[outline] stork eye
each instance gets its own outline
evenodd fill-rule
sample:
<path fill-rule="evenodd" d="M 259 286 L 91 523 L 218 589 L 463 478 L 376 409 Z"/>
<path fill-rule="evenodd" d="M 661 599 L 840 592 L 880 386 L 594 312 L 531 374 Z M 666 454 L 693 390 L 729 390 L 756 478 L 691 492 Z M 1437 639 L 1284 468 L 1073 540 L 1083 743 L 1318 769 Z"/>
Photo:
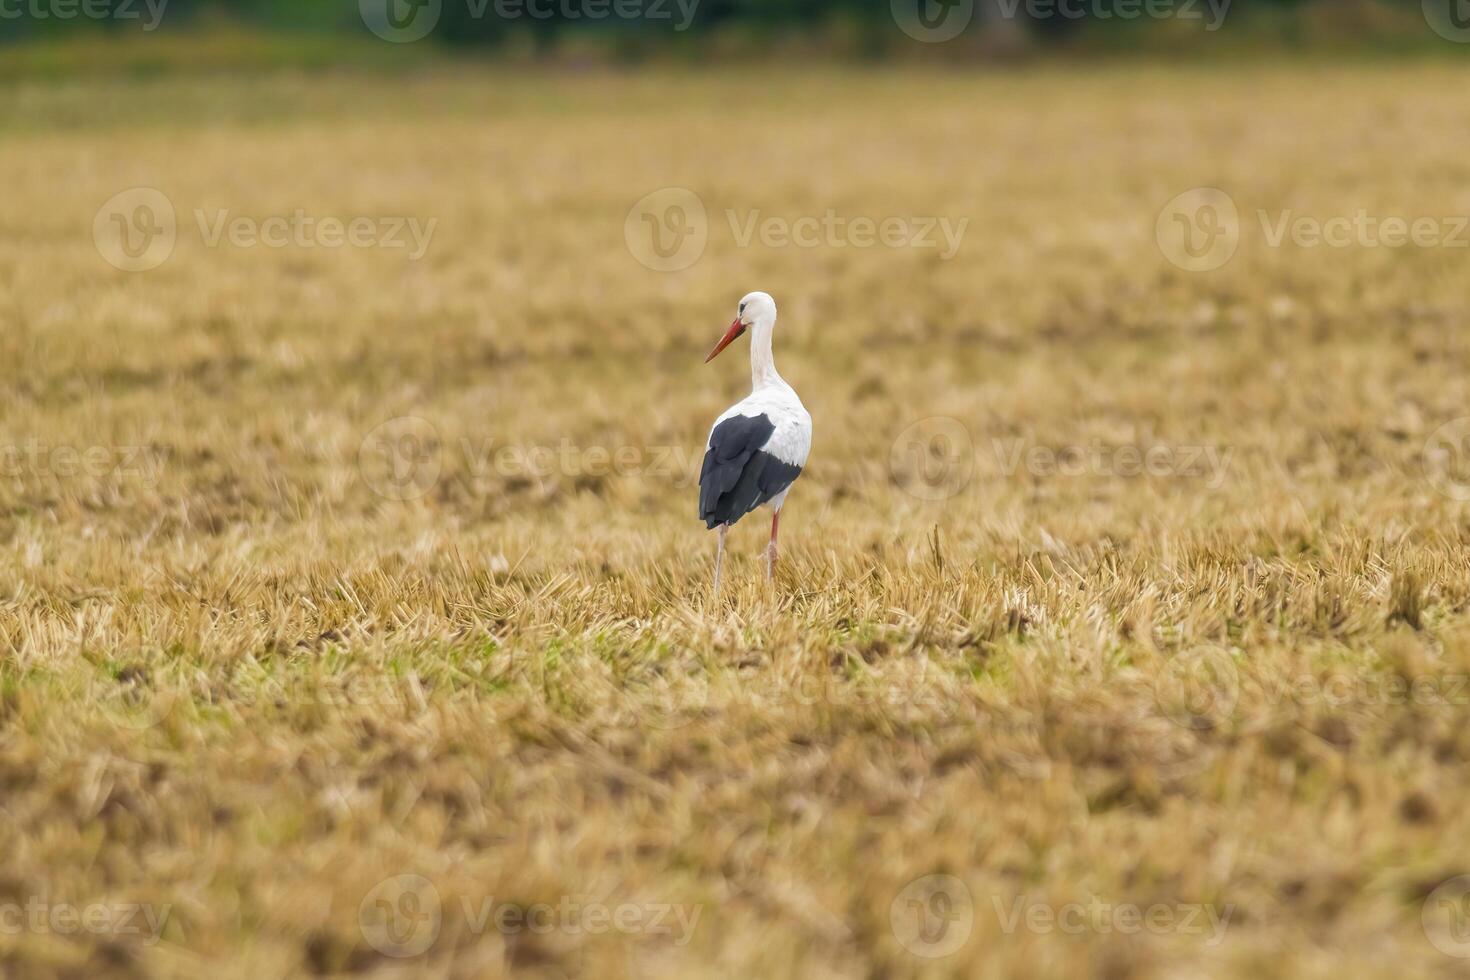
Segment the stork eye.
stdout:
<path fill-rule="evenodd" d="M 746 304 L 742 302 L 739 306 L 738 312 L 742 314 L 745 308 Z"/>

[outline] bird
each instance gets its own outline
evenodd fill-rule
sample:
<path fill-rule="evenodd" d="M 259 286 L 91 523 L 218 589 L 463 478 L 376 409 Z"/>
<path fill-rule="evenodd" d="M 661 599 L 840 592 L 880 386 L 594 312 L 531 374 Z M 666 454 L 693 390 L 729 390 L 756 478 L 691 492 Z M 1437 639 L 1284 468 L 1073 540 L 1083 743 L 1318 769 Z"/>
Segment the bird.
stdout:
<path fill-rule="evenodd" d="M 772 510 L 771 532 L 766 554 L 766 578 L 773 578 L 778 555 L 777 537 L 781 510 L 792 485 L 800 475 L 808 459 L 812 437 L 812 419 L 793 388 L 777 372 L 772 355 L 772 339 L 777 317 L 776 302 L 767 292 L 754 291 L 740 299 L 736 319 L 704 360 L 709 363 L 747 330 L 751 332 L 750 350 L 752 393 L 722 413 L 711 428 L 699 477 L 699 515 L 709 529 L 719 528 L 714 577 L 714 596 L 719 596 L 726 537 L 729 527 L 761 505 Z"/>

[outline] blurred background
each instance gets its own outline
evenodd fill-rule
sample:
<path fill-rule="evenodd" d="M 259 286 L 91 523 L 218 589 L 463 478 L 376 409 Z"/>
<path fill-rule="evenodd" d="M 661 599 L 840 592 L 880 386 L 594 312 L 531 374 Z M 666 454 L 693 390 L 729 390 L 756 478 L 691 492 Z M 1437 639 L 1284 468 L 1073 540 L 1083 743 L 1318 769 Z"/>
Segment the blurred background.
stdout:
<path fill-rule="evenodd" d="M 3 0 L 0 4 L 0 72 L 12 74 L 124 68 L 142 72 L 192 64 L 220 66 L 270 64 L 321 66 L 348 62 L 393 63 L 439 56 L 577 65 L 658 60 L 695 62 L 825 58 L 855 60 L 922 58 L 981 65 L 1049 58 L 1091 58 L 1127 55 L 1180 59 L 1357 53 L 1388 57 L 1464 54 L 1459 45 L 1445 43 L 1470 29 L 1470 14 L 1459 0 L 871 0 L 279 0 Z M 384 48 L 373 34 L 395 41 L 427 41 Z"/>
<path fill-rule="evenodd" d="M 1430 0 L 0 0 L 0 854 L 0 977 L 579 976 L 1291 978 L 1462 976 L 1470 952 L 1470 780 L 1470 415 L 1470 130 L 1470 3 Z M 767 586 L 760 515 L 731 533 L 728 608 L 709 601 L 713 551 L 693 493 L 711 420 L 750 389 L 746 345 L 703 364 L 744 292 L 778 298 L 777 362 L 815 419 L 814 452 L 781 520 L 782 566 Z M 693 936 L 507 932 L 477 913 L 488 899 L 551 908 L 581 896 L 703 911 Z M 10 929 L 8 909 L 117 907 L 151 909 L 155 931 Z M 1092 907 L 1170 911 L 1173 930 L 1035 928 L 1023 910 Z"/>

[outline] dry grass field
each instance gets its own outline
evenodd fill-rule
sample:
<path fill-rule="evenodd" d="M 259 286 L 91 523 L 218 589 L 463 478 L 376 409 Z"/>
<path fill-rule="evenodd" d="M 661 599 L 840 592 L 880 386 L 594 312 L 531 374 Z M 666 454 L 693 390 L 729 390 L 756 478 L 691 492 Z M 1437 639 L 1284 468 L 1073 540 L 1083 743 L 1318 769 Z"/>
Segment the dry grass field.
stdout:
<path fill-rule="evenodd" d="M 1384 977 L 1464 975 L 1470 855 L 1470 524 L 1467 520 L 1470 308 L 1460 216 L 1470 215 L 1470 93 L 1451 67 L 1294 68 L 526 75 L 451 69 L 386 79 L 330 73 L 9 83 L 0 105 L 0 543 L 0 975 L 20 977 L 529 976 L 664 977 Z M 696 519 L 693 483 L 709 422 L 749 387 L 745 342 L 700 363 L 750 289 L 777 297 L 776 359 L 815 419 L 814 453 L 782 516 L 783 560 L 773 584 L 762 579 L 763 513 L 735 528 L 722 601 L 710 601 L 714 540 Z M 1221 189 L 1238 210 L 1238 248 L 1220 268 L 1192 272 L 1171 242 L 1170 199 L 1199 186 Z M 1431 220 L 1443 240 L 1313 242 L 1295 222 L 1359 216 Z M 651 270 L 640 228 L 705 246 L 687 269 Z M 864 246 L 853 219 L 889 220 L 890 241 Z M 360 224 L 357 244 L 330 245 L 321 220 Z M 965 226 L 953 255 L 922 231 Z M 655 194 L 665 188 L 687 188 L 706 216 Z M 1201 236 L 1230 216 L 1198 211 Z"/>

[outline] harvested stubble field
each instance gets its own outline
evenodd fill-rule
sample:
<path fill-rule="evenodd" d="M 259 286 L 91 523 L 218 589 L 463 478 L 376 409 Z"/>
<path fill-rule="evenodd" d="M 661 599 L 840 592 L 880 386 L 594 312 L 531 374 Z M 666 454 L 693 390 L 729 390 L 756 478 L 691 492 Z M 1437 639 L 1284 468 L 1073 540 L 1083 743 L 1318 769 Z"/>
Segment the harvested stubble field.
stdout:
<path fill-rule="evenodd" d="M 1279 217 L 1470 215 L 1470 92 L 1447 67 L 1334 68 L 518 77 L 456 69 L 386 80 L 336 74 L 12 84 L 0 104 L 0 335 L 3 543 L 0 553 L 0 973 L 20 977 L 303 975 L 1225 977 L 1452 976 L 1465 967 L 1452 878 L 1470 872 L 1470 567 L 1456 427 L 1469 402 L 1464 249 L 1270 243 Z M 813 459 L 786 506 L 777 581 L 761 578 L 759 516 L 734 529 L 724 601 L 709 598 L 714 540 L 695 519 L 692 480 L 710 420 L 748 388 L 744 343 L 702 366 L 741 293 L 760 287 L 781 303 L 775 354 L 816 420 Z M 435 220 L 428 250 L 209 242 L 220 212 L 257 221 L 304 215 Z M 751 216 L 791 221 L 837 216 L 969 221 L 951 259 L 932 248 L 738 241 Z M 1239 251 L 1215 271 L 1187 272 L 1164 256 L 1156 219 L 1175 194 L 1201 185 L 1225 190 L 1239 209 Z M 679 273 L 645 269 L 624 238 L 630 207 L 662 187 L 690 188 L 709 215 L 704 255 Z M 151 271 L 114 270 L 93 240 L 102 202 L 139 185 L 159 190 L 178 214 L 174 252 Z"/>

